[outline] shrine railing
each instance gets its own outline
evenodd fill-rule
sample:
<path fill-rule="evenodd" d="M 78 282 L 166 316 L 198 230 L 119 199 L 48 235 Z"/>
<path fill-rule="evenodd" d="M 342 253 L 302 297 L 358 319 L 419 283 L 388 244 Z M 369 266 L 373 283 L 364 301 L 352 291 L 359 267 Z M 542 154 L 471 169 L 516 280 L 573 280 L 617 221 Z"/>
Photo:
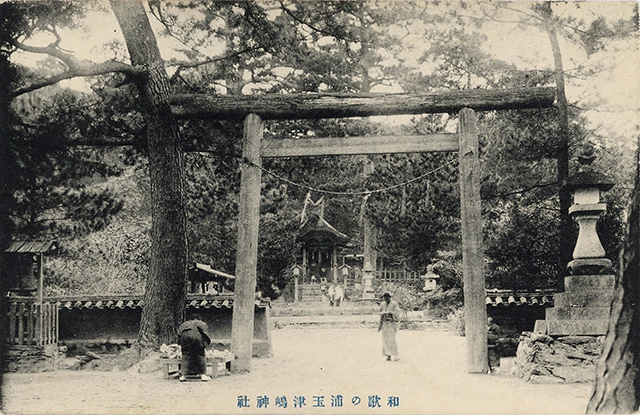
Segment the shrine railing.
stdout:
<path fill-rule="evenodd" d="M 34 345 L 41 346 L 58 343 L 58 322 L 59 316 L 57 303 L 44 302 L 40 305 L 34 297 L 8 297 L 9 309 L 8 315 L 9 331 L 8 341 L 11 345 Z"/>
<path fill-rule="evenodd" d="M 380 281 L 396 283 L 417 283 L 422 281 L 419 274 L 415 272 L 403 270 L 382 270 L 374 272 L 374 277 Z"/>

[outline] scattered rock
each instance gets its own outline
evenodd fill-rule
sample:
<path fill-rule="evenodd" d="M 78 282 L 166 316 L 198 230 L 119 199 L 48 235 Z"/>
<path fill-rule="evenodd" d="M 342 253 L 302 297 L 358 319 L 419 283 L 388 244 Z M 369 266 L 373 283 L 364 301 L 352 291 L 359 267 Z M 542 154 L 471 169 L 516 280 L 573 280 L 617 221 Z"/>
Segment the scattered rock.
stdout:
<path fill-rule="evenodd" d="M 550 336 L 525 332 L 522 336 L 517 349 L 513 372 L 515 376 L 537 383 L 584 383 L 593 382 L 595 375 L 595 368 L 602 346 L 595 337 L 583 336 L 576 336 L 554 339 Z"/>

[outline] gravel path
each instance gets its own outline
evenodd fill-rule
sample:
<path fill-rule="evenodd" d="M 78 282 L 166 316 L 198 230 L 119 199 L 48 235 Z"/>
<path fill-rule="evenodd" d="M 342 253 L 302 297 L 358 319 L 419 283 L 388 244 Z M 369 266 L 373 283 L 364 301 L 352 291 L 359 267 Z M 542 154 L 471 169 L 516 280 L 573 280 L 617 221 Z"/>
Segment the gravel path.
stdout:
<path fill-rule="evenodd" d="M 466 374 L 465 365 L 465 339 L 440 330 L 402 331 L 398 333 L 401 361 L 385 362 L 381 355 L 381 339 L 375 328 L 286 327 L 272 331 L 274 357 L 267 359 L 254 359 L 252 373 L 222 377 L 208 382 L 181 382 L 162 379 L 160 373 L 144 374 L 124 372 L 62 371 L 33 374 L 6 374 L 3 388 L 3 412 L 8 414 L 168 414 L 243 413 L 305 413 L 482 414 L 584 414 L 592 386 L 584 384 L 565 385 L 531 384 L 511 377 Z M 296 407 L 300 396 L 305 398 L 305 406 Z M 246 396 L 247 407 L 239 407 L 238 402 Z M 342 396 L 342 406 L 335 406 L 338 394 Z M 287 401 L 287 407 L 277 406 L 283 404 L 283 395 Z"/>

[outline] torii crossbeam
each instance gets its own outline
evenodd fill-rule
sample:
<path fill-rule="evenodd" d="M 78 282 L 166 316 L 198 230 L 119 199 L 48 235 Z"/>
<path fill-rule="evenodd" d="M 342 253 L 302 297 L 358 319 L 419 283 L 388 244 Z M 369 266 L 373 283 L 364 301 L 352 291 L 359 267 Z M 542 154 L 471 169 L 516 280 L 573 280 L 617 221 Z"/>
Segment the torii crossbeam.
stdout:
<path fill-rule="evenodd" d="M 242 165 L 235 275 L 236 279 L 232 329 L 232 351 L 238 358 L 231 364 L 234 372 L 250 370 L 253 339 L 254 305 L 257 271 L 257 257 L 261 171 L 261 159 L 265 157 L 280 157 L 351 154 L 370 154 L 439 151 L 459 151 L 462 247 L 463 257 L 466 349 L 468 373 L 487 373 L 488 367 L 485 293 L 485 281 L 483 264 L 482 222 L 480 196 L 480 178 L 476 111 L 546 108 L 554 106 L 555 88 L 518 88 L 498 90 L 469 90 L 423 94 L 293 94 L 232 96 L 228 95 L 177 95 L 171 98 L 172 112 L 179 117 L 205 117 L 211 119 L 244 119 L 243 155 L 245 160 Z M 420 136 L 329 138 L 306 140 L 263 140 L 263 119 L 309 119 L 412 114 L 422 113 L 459 113 L 458 133 Z"/>

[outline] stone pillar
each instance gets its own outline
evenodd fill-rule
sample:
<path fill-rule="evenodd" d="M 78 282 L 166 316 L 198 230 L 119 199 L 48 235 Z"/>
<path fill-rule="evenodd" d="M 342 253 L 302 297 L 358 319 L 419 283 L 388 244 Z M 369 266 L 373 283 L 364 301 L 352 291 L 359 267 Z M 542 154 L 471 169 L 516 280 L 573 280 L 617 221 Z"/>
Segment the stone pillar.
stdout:
<path fill-rule="evenodd" d="M 298 264 L 294 264 L 291 269 L 293 277 L 294 277 L 294 302 L 298 303 L 299 299 L 299 279 L 304 268 L 299 266 Z"/>
<path fill-rule="evenodd" d="M 363 290 L 362 299 L 367 300 L 371 300 L 375 298 L 373 287 L 373 272 L 374 270 L 370 262 L 365 262 L 363 269 L 363 274 L 362 278 L 363 286 Z"/>
<path fill-rule="evenodd" d="M 332 281 L 335 283 L 339 282 L 338 281 L 338 275 L 337 252 L 337 248 L 334 246 L 332 250 L 331 262 L 332 272 Z"/>

